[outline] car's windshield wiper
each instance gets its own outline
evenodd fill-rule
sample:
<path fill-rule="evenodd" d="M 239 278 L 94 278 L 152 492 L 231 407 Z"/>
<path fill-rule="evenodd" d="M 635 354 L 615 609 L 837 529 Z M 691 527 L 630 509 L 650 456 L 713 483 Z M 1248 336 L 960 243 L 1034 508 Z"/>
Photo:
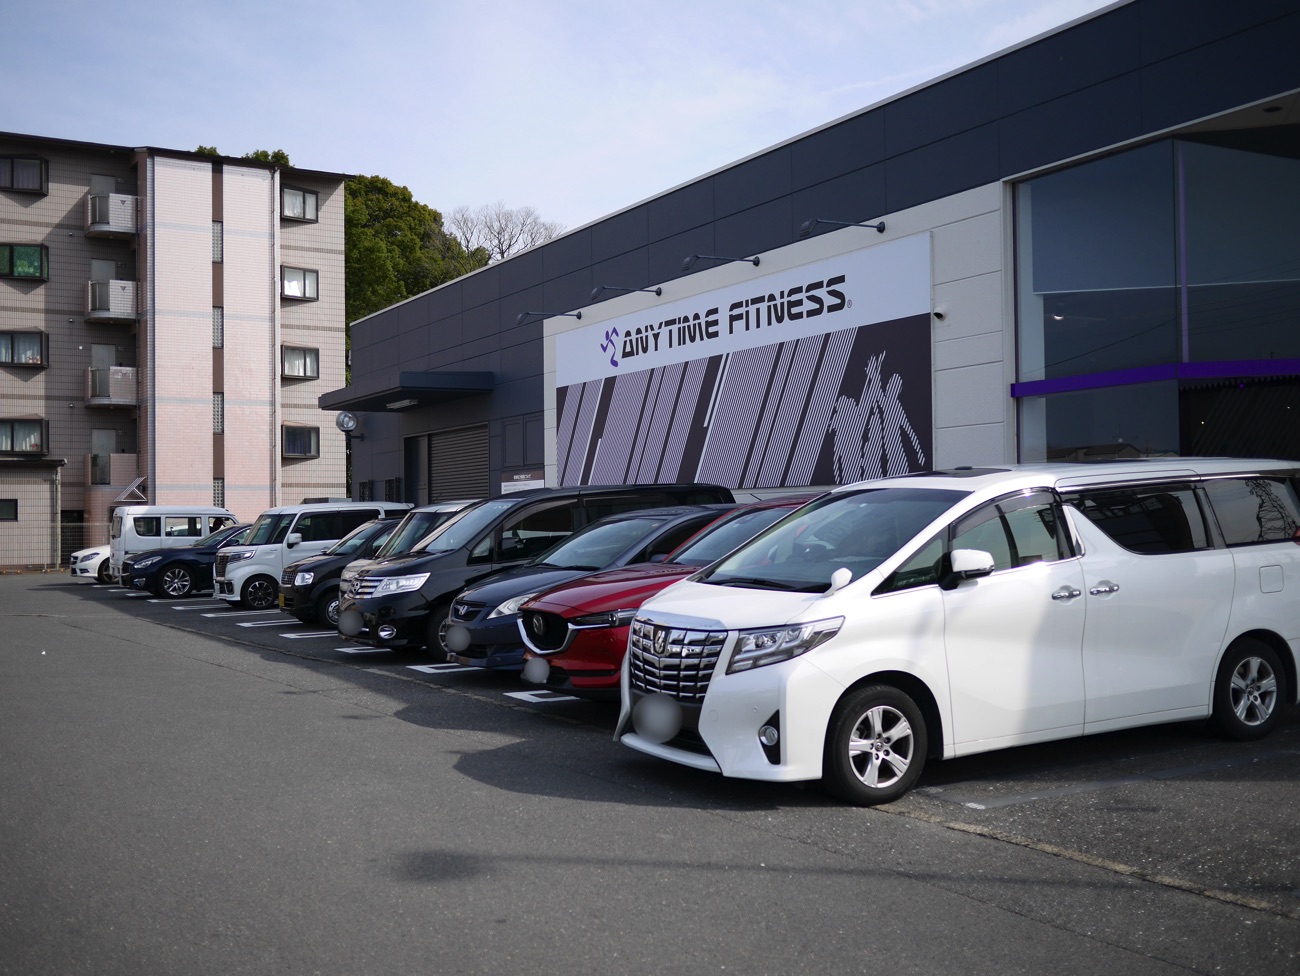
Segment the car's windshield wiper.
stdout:
<path fill-rule="evenodd" d="M 752 587 L 777 590 L 795 590 L 800 589 L 792 584 L 766 578 L 748 577 L 730 577 L 723 579 L 715 577 L 710 577 L 701 582 L 712 583 L 716 585 L 743 587 Z"/>

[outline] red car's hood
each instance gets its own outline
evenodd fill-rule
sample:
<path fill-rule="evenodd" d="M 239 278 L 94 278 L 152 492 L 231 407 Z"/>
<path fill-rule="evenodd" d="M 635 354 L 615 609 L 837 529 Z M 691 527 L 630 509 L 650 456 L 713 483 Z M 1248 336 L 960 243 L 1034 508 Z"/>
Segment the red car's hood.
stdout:
<path fill-rule="evenodd" d="M 701 567 L 659 563 L 629 566 L 584 576 L 546 591 L 527 603 L 522 608 L 556 613 L 567 617 L 636 607 L 668 586 L 698 571 Z"/>

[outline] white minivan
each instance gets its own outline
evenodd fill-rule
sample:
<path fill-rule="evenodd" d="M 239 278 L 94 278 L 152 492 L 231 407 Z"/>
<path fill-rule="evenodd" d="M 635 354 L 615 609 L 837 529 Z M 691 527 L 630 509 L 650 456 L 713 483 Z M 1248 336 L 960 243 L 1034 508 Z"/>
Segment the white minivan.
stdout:
<path fill-rule="evenodd" d="M 253 524 L 245 543 L 218 553 L 214 571 L 216 595 L 229 602 L 260 610 L 276 605 L 281 576 L 286 565 L 321 552 L 362 524 L 373 519 L 402 515 L 413 506 L 406 503 L 337 501 L 280 506 L 263 512 Z"/>
<path fill-rule="evenodd" d="M 238 520 L 233 513 L 223 507 L 187 505 L 123 505 L 113 510 L 110 531 L 110 573 L 113 580 L 119 577 L 124 558 L 128 555 L 149 550 L 183 546 L 227 526 L 237 524 Z"/>
<path fill-rule="evenodd" d="M 916 783 L 926 761 L 1128 727 L 1209 717 L 1220 733 L 1240 741 L 1265 736 L 1296 697 L 1300 646 L 1300 461 L 1170 458 L 1091 464 L 1046 464 L 933 472 L 843 486 L 808 504 L 713 565 L 661 592 L 642 606 L 632 626 L 622 678 L 621 742 L 639 751 L 727 776 L 784 782 L 820 779 L 845 801 L 865 805 L 895 800 Z"/>

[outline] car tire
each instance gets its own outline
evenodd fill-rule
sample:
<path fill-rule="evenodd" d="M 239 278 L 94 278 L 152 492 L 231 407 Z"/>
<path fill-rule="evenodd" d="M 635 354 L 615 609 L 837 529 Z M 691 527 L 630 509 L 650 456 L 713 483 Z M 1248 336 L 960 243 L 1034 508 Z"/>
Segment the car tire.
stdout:
<path fill-rule="evenodd" d="M 241 593 L 241 602 L 250 608 L 256 610 L 262 610 L 269 609 L 275 605 L 278 592 L 278 584 L 272 577 L 264 575 L 256 575 L 247 580 L 243 586 Z"/>
<path fill-rule="evenodd" d="M 1279 721 L 1284 704 L 1288 701 L 1285 675 L 1276 652 L 1264 642 L 1251 638 L 1241 638 L 1231 645 L 1220 663 L 1215 682 L 1211 722 L 1224 737 L 1240 741 L 1259 739 L 1270 733 Z"/>
<path fill-rule="evenodd" d="M 316 622 L 323 626 L 328 626 L 337 628 L 339 619 L 339 611 L 340 597 L 338 585 L 329 588 L 320 594 L 316 602 L 315 609 Z"/>
<path fill-rule="evenodd" d="M 833 712 L 826 736 L 823 781 L 827 789 L 842 800 L 860 806 L 869 806 L 893 801 L 905 794 L 916 782 L 923 770 L 928 748 L 928 732 L 920 709 L 909 695 L 894 686 L 874 685 L 854 691 L 843 698 Z"/>
<path fill-rule="evenodd" d="M 163 597 L 178 598 L 190 595 L 194 592 L 194 586 L 193 577 L 189 570 L 183 566 L 174 566 L 164 570 L 159 577 L 158 590 L 158 595 Z"/>
<path fill-rule="evenodd" d="M 445 632 L 448 624 L 451 604 L 445 601 L 434 604 L 429 616 L 427 627 L 425 644 L 428 655 L 435 663 L 443 663 L 449 659 L 450 652 L 445 642 Z"/>
<path fill-rule="evenodd" d="M 96 575 L 97 581 L 102 584 L 109 584 L 112 580 L 112 576 L 110 560 L 106 556 L 100 563 Z"/>

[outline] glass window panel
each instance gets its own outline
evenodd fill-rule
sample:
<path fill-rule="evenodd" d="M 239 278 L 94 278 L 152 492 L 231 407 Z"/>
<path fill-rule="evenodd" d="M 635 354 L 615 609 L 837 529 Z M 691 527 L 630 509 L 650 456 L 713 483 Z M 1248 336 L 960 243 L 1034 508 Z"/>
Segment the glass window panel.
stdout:
<path fill-rule="evenodd" d="M 14 161 L 10 158 L 0 158 L 0 188 L 13 188 L 13 165 Z"/>
<path fill-rule="evenodd" d="M 18 521 L 18 510 L 17 499 L 0 499 L 0 521 Z"/>
<path fill-rule="evenodd" d="M 1172 142 L 1164 142 L 1031 180 L 1017 187 L 1016 203 L 1020 381 L 1030 381 L 1176 361 L 1178 350 L 1174 196 Z"/>
<path fill-rule="evenodd" d="M 282 192 L 283 199 L 282 206 L 282 212 L 283 216 L 295 218 L 304 218 L 304 193 L 300 190 L 285 187 Z"/>
<path fill-rule="evenodd" d="M 212 225 L 212 261 L 220 264 L 223 260 L 223 223 L 215 220 Z"/>
<path fill-rule="evenodd" d="M 1293 325 L 1300 316 L 1300 203 L 1300 160 L 1220 146 L 1179 143 L 1181 170 L 1184 178 L 1188 340 L 1188 358 L 1197 361 L 1300 357 L 1300 335 Z"/>
<path fill-rule="evenodd" d="M 1300 529 L 1300 501 L 1291 482 L 1284 478 L 1245 478 L 1208 481 L 1206 487 L 1227 546 L 1235 546 L 1295 540 Z"/>
<path fill-rule="evenodd" d="M 1069 502 L 1118 544 L 1133 552 L 1150 555 L 1193 551 L 1208 548 L 1210 544 L 1204 521 L 1193 490 L 1186 486 L 1141 486 L 1110 491 L 1087 492 Z"/>
<path fill-rule="evenodd" d="M 213 348 L 221 348 L 224 346 L 224 309 L 221 307 L 213 307 L 212 314 Z"/>
<path fill-rule="evenodd" d="M 305 375 L 305 350 L 285 346 L 283 350 L 283 371 L 286 376 L 301 377 Z"/>
<path fill-rule="evenodd" d="M 304 213 L 303 215 L 305 219 L 314 221 L 318 219 L 317 193 L 312 192 L 304 192 Z"/>
<path fill-rule="evenodd" d="M 30 452 L 39 452 L 43 450 L 43 423 L 39 421 L 14 421 L 14 438 L 15 450 Z"/>
<path fill-rule="evenodd" d="M 287 297 L 303 297 L 303 271 L 285 267 L 282 272 L 282 294 Z"/>
<path fill-rule="evenodd" d="M 43 336 L 39 333 L 14 333 L 12 337 L 12 362 L 21 364 L 40 365 L 43 361 Z"/>
<path fill-rule="evenodd" d="M 14 189 L 33 190 L 44 190 L 43 179 L 43 165 L 40 159 L 14 159 L 13 164 L 13 185 Z"/>
<path fill-rule="evenodd" d="M 1094 460 L 1146 456 L 1170 456 L 1179 454 L 1179 401 L 1176 381 L 1170 381 L 1074 392 L 1045 397 L 1031 397 L 1020 400 L 1021 461 L 1045 461 Z"/>
<path fill-rule="evenodd" d="M 319 429 L 312 427 L 295 427 L 285 426 L 283 430 L 283 454 L 287 456 L 302 457 L 314 457 L 319 455 Z"/>

